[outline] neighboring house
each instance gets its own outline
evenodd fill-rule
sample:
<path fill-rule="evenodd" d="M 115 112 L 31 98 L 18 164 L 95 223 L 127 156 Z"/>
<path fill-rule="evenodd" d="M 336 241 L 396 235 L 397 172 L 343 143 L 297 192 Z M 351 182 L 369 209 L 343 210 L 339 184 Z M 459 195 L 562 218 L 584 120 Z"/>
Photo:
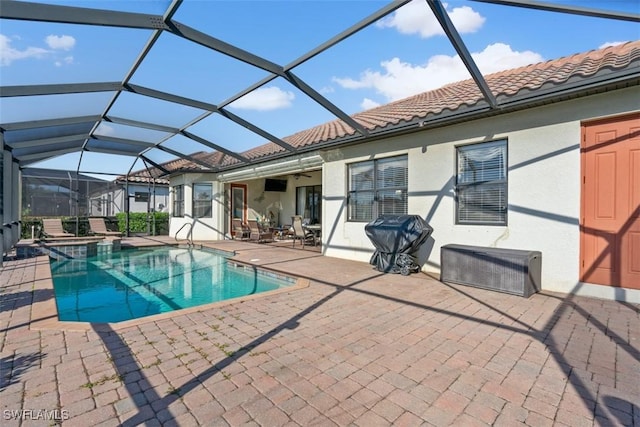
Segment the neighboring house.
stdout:
<path fill-rule="evenodd" d="M 29 167 L 22 170 L 21 175 L 22 188 L 21 192 L 23 216 L 85 216 L 92 212 L 91 195 L 97 193 L 109 192 L 111 182 L 73 171 L 36 168 Z"/>
<path fill-rule="evenodd" d="M 119 177 L 113 181 L 102 180 L 85 174 L 79 174 L 73 171 L 33 168 L 24 168 L 21 173 L 22 187 L 22 199 L 23 215 L 30 216 L 113 216 L 118 213 L 125 211 L 126 177 Z M 130 206 L 130 212 L 164 211 L 168 213 L 169 195 L 169 179 L 158 177 L 152 179 L 146 170 L 130 173 L 128 187 Z"/>
<path fill-rule="evenodd" d="M 322 225 L 323 254 L 367 262 L 374 250 L 364 231 L 365 224 L 383 213 L 404 213 L 422 215 L 434 229 L 427 248 L 424 270 L 439 272 L 441 246 L 451 243 L 542 251 L 542 289 L 640 302 L 640 42 L 638 41 L 484 76 L 500 107 L 491 108 L 472 79 L 456 83 L 351 116 L 368 130 L 384 130 L 377 139 L 358 144 L 353 130 L 339 119 L 283 139 L 301 151 L 273 161 L 232 169 L 237 159 L 221 153 L 209 153 L 209 162 L 228 169 L 217 173 L 202 173 L 187 162 L 170 174 L 172 216 L 170 234 L 174 235 L 186 224 L 193 224 L 194 240 L 229 238 L 231 218 L 266 215 L 277 210 L 277 224 L 286 224 L 292 215 L 306 209 L 306 200 L 322 198 L 317 219 Z M 252 161 L 279 151 L 279 146 L 270 143 L 241 154 Z M 267 191 L 265 186 L 271 177 L 286 180 L 285 192 Z"/>
<path fill-rule="evenodd" d="M 113 216 L 118 213 L 126 211 L 126 195 L 128 190 L 129 212 L 168 212 L 169 198 L 169 183 L 168 179 L 157 177 L 151 177 L 146 169 L 140 171 L 132 172 L 128 177 L 128 186 L 126 176 L 120 176 L 113 181 L 111 186 L 100 191 L 94 192 L 91 196 L 91 201 L 90 216 Z"/>

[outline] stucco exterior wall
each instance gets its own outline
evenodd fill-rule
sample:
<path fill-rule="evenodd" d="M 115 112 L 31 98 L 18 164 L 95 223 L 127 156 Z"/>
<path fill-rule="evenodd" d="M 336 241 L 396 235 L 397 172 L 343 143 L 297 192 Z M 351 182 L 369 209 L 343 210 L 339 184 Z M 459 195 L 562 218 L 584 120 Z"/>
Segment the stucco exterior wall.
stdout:
<path fill-rule="evenodd" d="M 328 151 L 324 154 L 323 185 L 324 206 L 323 219 L 323 246 L 325 255 L 368 261 L 374 249 L 364 231 L 364 223 L 347 222 L 347 167 L 349 163 L 401 154 L 408 154 L 408 213 L 422 215 L 434 229 L 431 241 L 427 244 L 428 256 L 424 270 L 439 272 L 440 246 L 451 243 L 542 251 L 542 285 L 545 290 L 578 293 L 609 298 L 617 291 L 613 288 L 579 283 L 580 228 L 579 230 L 581 178 L 580 151 L 581 121 L 590 120 L 640 110 L 640 90 L 635 87 L 613 92 L 448 127 L 420 132 L 361 145 Z M 478 226 L 456 225 L 454 193 L 456 145 L 508 139 L 508 226 Z M 627 296 L 640 301 L 640 294 L 629 292 Z"/>
<path fill-rule="evenodd" d="M 217 181 L 215 174 L 197 173 L 191 173 L 180 175 L 170 178 L 170 185 L 171 188 L 177 185 L 184 185 L 184 217 L 176 217 L 170 216 L 170 220 L 169 235 L 173 237 L 178 233 L 177 237 L 180 239 L 186 239 L 189 228 L 193 227 L 192 235 L 194 240 L 219 240 L 225 238 L 225 207 L 224 184 Z M 193 194 L 192 187 L 194 183 L 212 183 L 212 216 L 208 218 L 193 218 Z M 171 212 L 174 194 L 171 189 L 169 211 Z"/>

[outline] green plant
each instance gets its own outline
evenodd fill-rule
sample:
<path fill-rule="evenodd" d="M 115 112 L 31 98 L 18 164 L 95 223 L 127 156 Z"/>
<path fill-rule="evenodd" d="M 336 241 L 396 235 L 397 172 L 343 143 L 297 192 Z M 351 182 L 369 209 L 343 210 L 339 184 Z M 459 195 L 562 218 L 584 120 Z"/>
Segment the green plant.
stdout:
<path fill-rule="evenodd" d="M 152 234 L 154 229 L 153 225 L 155 221 L 155 235 L 168 235 L 169 227 L 169 213 L 163 212 L 155 212 L 150 214 L 143 212 L 133 212 L 129 214 L 129 231 L 132 233 L 147 233 L 147 222 L 149 221 L 149 229 Z M 116 215 L 118 226 L 118 230 L 124 234 L 126 231 L 126 213 L 118 213 Z"/>

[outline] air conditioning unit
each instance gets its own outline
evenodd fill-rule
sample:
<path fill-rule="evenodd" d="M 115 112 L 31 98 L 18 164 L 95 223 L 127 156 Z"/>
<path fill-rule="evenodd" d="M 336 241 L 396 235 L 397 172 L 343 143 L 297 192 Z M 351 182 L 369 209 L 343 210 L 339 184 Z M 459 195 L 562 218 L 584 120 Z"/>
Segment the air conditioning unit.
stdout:
<path fill-rule="evenodd" d="M 441 281 L 472 286 L 527 297 L 541 290 L 541 251 L 532 251 L 450 244 L 441 247 Z"/>

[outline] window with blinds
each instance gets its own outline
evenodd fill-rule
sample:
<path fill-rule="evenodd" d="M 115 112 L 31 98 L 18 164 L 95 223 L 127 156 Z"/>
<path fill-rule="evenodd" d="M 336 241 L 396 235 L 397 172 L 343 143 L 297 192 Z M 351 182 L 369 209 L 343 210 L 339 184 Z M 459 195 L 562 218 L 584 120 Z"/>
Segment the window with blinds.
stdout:
<path fill-rule="evenodd" d="M 408 164 L 407 155 L 356 163 L 349 165 L 348 221 L 364 221 L 368 222 L 384 214 L 407 214 L 407 208 Z"/>
<path fill-rule="evenodd" d="M 173 187 L 173 200 L 172 217 L 184 217 L 184 196 L 183 185 L 178 185 Z"/>
<path fill-rule="evenodd" d="M 507 225 L 507 140 L 457 147 L 456 208 L 456 220 L 458 224 L 501 225 Z"/>
<path fill-rule="evenodd" d="M 193 184 L 193 214 L 194 218 L 210 218 L 212 215 L 212 184 Z"/>

